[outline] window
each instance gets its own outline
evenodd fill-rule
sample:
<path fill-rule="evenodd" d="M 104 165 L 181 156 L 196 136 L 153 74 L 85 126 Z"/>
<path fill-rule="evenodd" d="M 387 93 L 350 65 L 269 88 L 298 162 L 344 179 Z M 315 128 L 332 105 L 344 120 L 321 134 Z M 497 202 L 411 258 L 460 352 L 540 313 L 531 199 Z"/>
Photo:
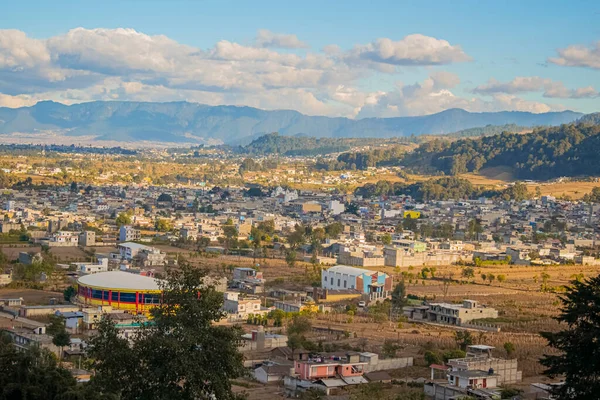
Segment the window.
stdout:
<path fill-rule="evenodd" d="M 136 294 L 134 293 L 130 293 L 122 292 L 120 297 L 120 301 L 122 302 L 129 303 L 135 303 L 136 301 Z"/>
<path fill-rule="evenodd" d="M 338 287 L 341 286 L 341 281 L 342 280 L 338 279 L 337 284 Z"/>
<path fill-rule="evenodd" d="M 330 284 L 333 285 L 333 282 L 334 280 L 332 276 L 330 279 Z"/>
<path fill-rule="evenodd" d="M 347 281 L 344 281 L 343 283 L 343 287 L 346 288 L 347 286 Z"/>

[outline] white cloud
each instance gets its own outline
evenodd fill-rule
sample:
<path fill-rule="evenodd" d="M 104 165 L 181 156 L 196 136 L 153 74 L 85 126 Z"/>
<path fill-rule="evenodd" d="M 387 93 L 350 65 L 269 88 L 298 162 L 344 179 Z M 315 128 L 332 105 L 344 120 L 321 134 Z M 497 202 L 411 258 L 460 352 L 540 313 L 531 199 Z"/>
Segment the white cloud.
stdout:
<path fill-rule="evenodd" d="M 450 89 L 456 85 L 458 77 L 446 73 L 442 75 L 433 74 L 422 82 L 409 85 L 398 84 L 394 91 L 373 93 L 369 96 L 360 97 L 363 103 L 354 107 L 360 111 L 356 112 L 357 117 L 379 117 L 413 116 L 436 113 L 451 108 L 460 108 L 473 112 L 481 112 L 505 110 L 518 111 L 525 111 L 538 113 L 564 109 L 562 105 L 552 106 L 539 102 L 525 100 L 511 94 L 495 93 L 490 100 L 486 101 L 476 97 L 468 98 L 456 96 Z"/>
<path fill-rule="evenodd" d="M 308 44 L 298 39 L 297 35 L 289 34 L 275 33 L 265 29 L 259 30 L 257 35 L 256 42 L 257 46 L 262 47 L 285 48 L 291 49 L 304 48 L 309 48 Z"/>
<path fill-rule="evenodd" d="M 491 81 L 486 85 L 506 85 L 508 92 L 487 90 L 488 100 L 457 96 L 455 90 L 461 83 L 459 76 L 450 72 L 434 70 L 422 82 L 405 85 L 398 83 L 390 89 L 371 90 L 364 87 L 380 75 L 397 73 L 398 66 L 430 66 L 470 60 L 460 47 L 443 40 L 421 35 L 410 35 L 396 42 L 384 39 L 346 51 L 335 45 L 326 46 L 322 51 L 284 52 L 277 48 L 300 48 L 305 46 L 296 36 L 259 31 L 256 42 L 249 46 L 222 39 L 206 50 L 179 43 L 163 35 L 149 35 L 130 29 L 92 29 L 76 28 L 64 34 L 41 40 L 28 37 L 25 33 L 13 30 L 0 30 L 0 106 L 16 107 L 33 104 L 40 100 L 54 100 L 69 104 L 94 100 L 172 101 L 184 100 L 212 105 L 222 104 L 245 105 L 268 109 L 292 109 L 312 115 L 347 116 L 354 117 L 375 116 L 380 117 L 430 114 L 449 108 L 458 107 L 473 111 L 532 110 L 539 112 L 553 108 L 542 103 L 526 101 L 514 96 L 525 83 L 511 84 Z M 593 97 L 598 94 L 593 87 L 571 89 L 543 80 L 528 84 L 550 97 Z M 393 75 L 386 75 L 386 79 L 393 79 Z"/>
<path fill-rule="evenodd" d="M 554 98 L 589 98 L 598 97 L 599 93 L 591 86 L 573 89 L 568 89 L 563 82 L 558 81 L 554 81 L 550 79 L 537 76 L 531 77 L 517 77 L 510 81 L 506 82 L 501 82 L 491 78 L 486 84 L 480 85 L 473 89 L 474 93 L 486 95 L 495 94 L 511 94 L 531 92 L 543 92 L 543 97 Z"/>
<path fill-rule="evenodd" d="M 597 41 L 589 47 L 582 45 L 572 45 L 562 49 L 557 49 L 558 57 L 554 57 L 548 58 L 548 61 L 557 65 L 566 66 L 585 67 L 595 69 L 600 69 L 600 41 Z"/>
<path fill-rule="evenodd" d="M 466 54 L 459 45 L 451 45 L 448 41 L 419 34 L 412 34 L 398 41 L 394 41 L 388 38 L 381 38 L 369 44 L 355 46 L 350 53 L 350 57 L 356 59 L 401 66 L 416 66 L 439 65 L 470 61 L 471 57 Z"/>

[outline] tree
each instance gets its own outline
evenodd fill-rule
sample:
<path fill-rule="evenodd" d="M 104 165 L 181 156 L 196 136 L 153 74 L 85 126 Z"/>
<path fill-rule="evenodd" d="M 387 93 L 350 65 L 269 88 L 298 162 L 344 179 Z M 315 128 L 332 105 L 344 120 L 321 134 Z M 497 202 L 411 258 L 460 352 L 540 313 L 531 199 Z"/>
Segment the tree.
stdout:
<path fill-rule="evenodd" d="M 286 255 L 285 260 L 289 267 L 292 268 L 295 266 L 297 258 L 297 254 L 295 250 L 291 249 L 289 249 L 286 253 Z"/>
<path fill-rule="evenodd" d="M 515 345 L 511 342 L 505 342 L 503 346 L 506 352 L 508 357 L 510 358 L 515 351 L 516 349 Z"/>
<path fill-rule="evenodd" d="M 414 219 L 409 215 L 408 215 L 403 219 L 402 224 L 404 230 L 415 231 L 416 231 L 417 227 L 417 223 L 415 219 Z"/>
<path fill-rule="evenodd" d="M 65 301 L 71 301 L 71 298 L 77 294 L 77 293 L 76 289 L 72 286 L 68 286 L 63 292 L 63 294 Z"/>
<path fill-rule="evenodd" d="M 396 352 L 400 347 L 396 341 L 388 339 L 386 339 L 383 345 L 381 350 L 382 354 L 385 358 L 392 358 L 396 356 Z"/>
<path fill-rule="evenodd" d="M 302 400 L 320 400 L 326 398 L 326 396 L 325 392 L 319 389 L 315 388 L 309 388 L 309 389 L 303 392 L 300 398 Z"/>
<path fill-rule="evenodd" d="M 162 301 L 150 310 L 151 324 L 142 324 L 137 334 L 128 340 L 120 337 L 114 324 L 106 318 L 101 321 L 97 335 L 90 340 L 89 352 L 96 374 L 90 383 L 101 393 L 112 393 L 123 399 L 234 399 L 238 397 L 232 392 L 230 380 L 240 376 L 244 373 L 243 358 L 238 349 L 242 332 L 239 327 L 216 325 L 226 314 L 221 310 L 224 297 L 212 287 L 203 285 L 205 272 L 182 261 L 178 270 L 166 269 L 166 280 L 161 283 Z"/>
<path fill-rule="evenodd" d="M 386 233 L 385 234 L 381 236 L 381 242 L 385 245 L 390 245 L 392 241 L 392 238 L 390 234 Z"/>
<path fill-rule="evenodd" d="M 55 356 L 47 350 L 36 346 L 32 346 L 18 351 L 9 336 L 0 332 L 0 399 L 5 400 L 16 399 L 39 400 L 60 400 L 85 398 L 90 400 L 103 399 L 108 399 L 108 397 L 102 397 L 96 394 L 88 397 L 80 397 L 80 391 L 77 387 L 77 383 L 70 373 L 58 364 Z"/>
<path fill-rule="evenodd" d="M 155 225 L 155 230 L 159 231 L 160 232 L 168 232 L 172 230 L 173 228 L 171 221 L 167 219 L 160 218 L 156 220 Z"/>
<path fill-rule="evenodd" d="M 311 331 L 312 327 L 312 323 L 308 317 L 299 315 L 295 315 L 287 329 L 287 334 L 294 334 L 303 335 Z"/>
<path fill-rule="evenodd" d="M 462 277 L 466 278 L 468 280 L 474 278 L 474 269 L 471 267 L 464 267 L 462 271 Z"/>
<path fill-rule="evenodd" d="M 490 284 L 496 279 L 496 276 L 493 274 L 488 274 L 487 278 Z"/>
<path fill-rule="evenodd" d="M 499 283 L 502 283 L 506 281 L 506 276 L 502 274 L 498 274 L 496 278 Z"/>
<path fill-rule="evenodd" d="M 469 346 L 473 344 L 474 340 L 472 335 L 471 332 L 467 331 L 456 331 L 454 335 L 454 337 L 458 347 L 463 351 L 466 351 L 467 346 Z"/>
<path fill-rule="evenodd" d="M 440 287 L 444 300 L 447 296 L 450 288 L 450 284 L 452 283 L 452 276 L 451 274 L 447 274 L 442 277 Z"/>
<path fill-rule="evenodd" d="M 392 300 L 392 305 L 395 309 L 399 310 L 403 309 L 407 302 L 406 297 L 406 290 L 404 280 L 401 280 L 394 288 L 391 296 Z"/>
<path fill-rule="evenodd" d="M 127 212 L 123 212 L 119 214 L 115 220 L 116 225 L 118 226 L 129 225 L 132 223 L 131 214 Z"/>
<path fill-rule="evenodd" d="M 559 297 L 561 304 L 560 313 L 555 319 L 562 324 L 566 325 L 566 328 L 558 332 L 542 332 L 541 334 L 548 342 L 549 346 L 559 351 L 560 354 L 546 355 L 539 361 L 547 368 L 544 374 L 551 377 L 560 376 L 564 377 L 565 384 L 555 389 L 558 400 L 569 399 L 587 400 L 597 399 L 600 392 L 600 344 L 597 340 L 600 336 L 600 275 L 593 278 L 589 278 L 581 282 L 571 280 L 571 285 L 566 288 L 566 292 Z"/>
<path fill-rule="evenodd" d="M 288 335 L 287 347 L 288 346 L 292 352 L 292 359 L 294 359 L 296 350 L 303 347 L 302 346 L 304 341 L 301 335 L 295 333 Z"/>
<path fill-rule="evenodd" d="M 60 348 L 61 359 L 62 357 L 64 347 L 69 345 L 71 339 L 70 334 L 69 334 L 63 326 L 63 330 L 56 333 L 52 338 L 52 343 L 56 346 Z"/>
<path fill-rule="evenodd" d="M 428 350 L 424 354 L 424 358 L 427 364 L 427 366 L 429 366 L 433 364 L 441 364 L 442 360 L 440 356 L 437 352 Z"/>

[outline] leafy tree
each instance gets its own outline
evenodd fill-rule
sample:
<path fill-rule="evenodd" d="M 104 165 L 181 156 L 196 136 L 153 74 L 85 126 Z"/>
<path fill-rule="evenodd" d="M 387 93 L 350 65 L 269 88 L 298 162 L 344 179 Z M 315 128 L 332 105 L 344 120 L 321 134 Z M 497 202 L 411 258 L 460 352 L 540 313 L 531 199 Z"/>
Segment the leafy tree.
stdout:
<path fill-rule="evenodd" d="M 496 276 L 493 274 L 488 274 L 487 278 L 490 284 L 496 279 Z"/>
<path fill-rule="evenodd" d="M 9 336 L 0 332 L 0 400 L 24 399 L 31 400 L 53 400 L 80 399 L 80 391 L 75 380 L 69 372 L 58 364 L 55 356 L 47 350 L 34 346 L 29 347 L 23 350 L 17 350 Z M 86 397 L 91 400 L 102 399 L 108 399 L 97 395 Z"/>
<path fill-rule="evenodd" d="M 132 222 L 131 214 L 128 212 L 121 212 L 117 217 L 115 221 L 115 222 L 117 226 L 130 225 Z"/>
<path fill-rule="evenodd" d="M 325 232 L 327 237 L 332 238 L 338 238 L 343 231 L 344 227 L 342 223 L 338 222 L 334 222 L 325 226 Z"/>
<path fill-rule="evenodd" d="M 467 357 L 465 351 L 458 349 L 454 349 L 456 350 L 449 350 L 443 353 L 443 358 L 444 362 L 448 362 L 451 359 L 455 359 Z"/>
<path fill-rule="evenodd" d="M 192 267 L 186 263 L 180 263 L 180 270 L 166 270 L 166 279 L 162 284 L 163 295 L 162 302 L 150 310 L 151 323 L 143 324 L 136 335 L 128 340 L 120 337 L 114 324 L 106 318 L 101 321 L 98 332 L 90 341 L 89 353 L 96 373 L 91 383 L 99 393 L 112 393 L 124 399 L 234 399 L 238 397 L 231 390 L 230 380 L 244 374 L 243 358 L 238 349 L 241 333 L 241 328 L 214 324 L 226 315 L 222 310 L 223 296 L 212 287 L 203 286 L 205 271 Z"/>
<path fill-rule="evenodd" d="M 424 358 L 427 364 L 427 366 L 429 366 L 433 364 L 441 364 L 442 360 L 440 356 L 437 352 L 428 350 L 424 354 Z"/>
<path fill-rule="evenodd" d="M 407 302 L 406 295 L 406 290 L 404 280 L 401 280 L 394 288 L 392 292 L 391 298 L 392 306 L 398 310 L 402 310 L 404 306 L 406 306 Z"/>
<path fill-rule="evenodd" d="M 60 348 L 61 352 L 61 359 L 62 357 L 64 347 L 68 346 L 70 343 L 71 337 L 64 327 L 63 326 L 63 330 L 58 332 L 53 335 L 52 339 L 52 343 L 56 346 Z"/>
<path fill-rule="evenodd" d="M 456 342 L 458 347 L 463 351 L 466 351 L 466 348 L 474 343 L 474 339 L 470 331 L 456 331 L 454 335 L 454 338 Z"/>
<path fill-rule="evenodd" d="M 296 265 L 297 258 L 297 254 L 295 250 L 291 249 L 289 249 L 286 253 L 286 255 L 285 260 L 289 267 L 292 268 Z"/>
<path fill-rule="evenodd" d="M 294 333 L 289 335 L 288 336 L 287 346 L 291 349 L 292 353 L 292 360 L 295 356 L 295 351 L 298 349 L 302 348 L 304 341 L 301 335 L 297 334 L 298 333 Z"/>
<path fill-rule="evenodd" d="M 499 283 L 502 283 L 506 281 L 506 276 L 502 274 L 498 274 L 496 278 Z"/>
<path fill-rule="evenodd" d="M 295 315 L 287 329 L 287 334 L 294 334 L 303 335 L 311 331 L 312 327 L 312 323 L 308 317 L 299 315 Z"/>
<path fill-rule="evenodd" d="M 170 220 L 162 218 L 160 218 L 156 220 L 155 225 L 155 229 L 160 232 L 168 232 L 172 230 L 173 226 Z"/>
<path fill-rule="evenodd" d="M 468 280 L 474 278 L 474 269 L 471 267 L 466 267 L 464 268 L 463 269 L 461 275 Z"/>
<path fill-rule="evenodd" d="M 76 289 L 72 286 L 68 286 L 63 292 L 63 294 L 65 301 L 71 301 L 71 298 L 77 294 L 77 293 Z"/>
<path fill-rule="evenodd" d="M 392 238 L 390 234 L 387 233 L 381 236 L 381 242 L 385 245 L 390 245 L 392 241 Z"/>
<path fill-rule="evenodd" d="M 560 376 L 564 377 L 565 383 L 556 389 L 556 395 L 559 400 L 568 399 L 588 400 L 597 399 L 600 388 L 600 344 L 597 340 L 600 336 L 600 275 L 580 282 L 572 281 L 564 294 L 560 296 L 561 305 L 560 313 L 555 319 L 567 327 L 559 332 L 542 332 L 541 335 L 547 340 L 550 347 L 560 351 L 560 354 L 545 355 L 539 362 L 547 368 L 544 373 L 551 377 Z"/>
<path fill-rule="evenodd" d="M 503 346 L 509 358 L 510 358 L 515 351 L 516 349 L 515 345 L 511 342 L 505 342 Z"/>
<path fill-rule="evenodd" d="M 385 358 L 392 358 L 396 356 L 396 354 L 397 350 L 401 348 L 400 347 L 396 341 L 388 339 L 386 339 L 383 345 L 381 350 L 382 354 Z"/>

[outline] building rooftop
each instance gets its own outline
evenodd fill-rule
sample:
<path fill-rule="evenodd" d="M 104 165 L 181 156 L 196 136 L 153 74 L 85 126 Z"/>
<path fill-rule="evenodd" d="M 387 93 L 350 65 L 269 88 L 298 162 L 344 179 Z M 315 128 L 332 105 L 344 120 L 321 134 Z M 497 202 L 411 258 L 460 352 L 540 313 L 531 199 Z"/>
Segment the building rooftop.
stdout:
<path fill-rule="evenodd" d="M 371 275 L 377 272 L 373 271 L 354 267 L 342 265 L 338 265 L 327 269 L 328 272 L 332 272 L 351 275 L 356 275 L 367 274 Z"/>
<path fill-rule="evenodd" d="M 77 280 L 79 285 L 105 288 L 109 289 L 138 290 L 153 290 L 158 291 L 162 289 L 159 286 L 160 281 L 157 279 L 121 271 L 109 271 L 83 276 Z"/>

